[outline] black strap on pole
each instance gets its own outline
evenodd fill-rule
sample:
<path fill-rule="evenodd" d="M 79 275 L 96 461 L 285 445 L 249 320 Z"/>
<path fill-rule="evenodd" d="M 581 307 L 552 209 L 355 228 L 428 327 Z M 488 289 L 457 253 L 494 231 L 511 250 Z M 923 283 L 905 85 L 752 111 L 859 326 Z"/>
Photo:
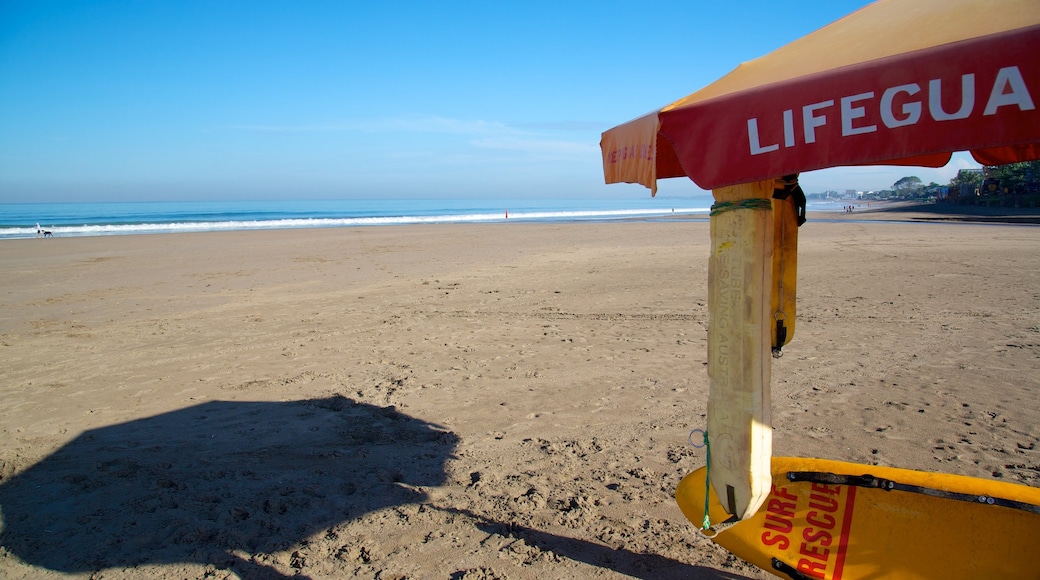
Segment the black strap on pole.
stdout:
<path fill-rule="evenodd" d="M 785 175 L 781 180 L 783 186 L 774 189 L 773 198 L 780 200 L 785 200 L 789 197 L 793 196 L 793 200 L 795 205 L 799 227 L 806 222 L 806 215 L 807 199 L 798 182 L 798 174 Z"/>

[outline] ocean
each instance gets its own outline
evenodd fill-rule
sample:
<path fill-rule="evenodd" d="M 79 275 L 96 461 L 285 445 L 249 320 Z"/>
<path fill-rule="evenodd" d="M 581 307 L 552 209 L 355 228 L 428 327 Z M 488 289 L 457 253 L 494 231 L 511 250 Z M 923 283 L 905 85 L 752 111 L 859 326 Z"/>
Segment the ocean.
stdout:
<path fill-rule="evenodd" d="M 0 240 L 36 237 L 36 224 L 56 237 L 178 233 L 270 229 L 382 226 L 409 224 L 500 222 L 515 221 L 595 221 L 676 216 L 691 219 L 706 219 L 713 199 L 708 195 L 664 196 L 635 195 L 630 198 L 594 199 L 586 198 L 564 199 L 541 198 L 508 203 L 493 199 L 363 199 L 304 201 L 254 201 L 47 203 L 0 204 Z M 810 204 L 809 210 L 829 211 L 825 204 Z"/>
<path fill-rule="evenodd" d="M 363 199 L 304 201 L 254 201 L 49 203 L 0 204 L 0 239 L 36 237 L 36 224 L 59 237 L 273 229 L 378 226 L 410 224 L 528 221 L 567 221 L 600 220 L 661 216 L 673 214 L 706 216 L 711 204 L 711 196 L 680 196 L 651 198 L 646 194 L 626 199 L 599 200 L 593 199 L 535 199 L 509 204 L 493 199 Z"/>

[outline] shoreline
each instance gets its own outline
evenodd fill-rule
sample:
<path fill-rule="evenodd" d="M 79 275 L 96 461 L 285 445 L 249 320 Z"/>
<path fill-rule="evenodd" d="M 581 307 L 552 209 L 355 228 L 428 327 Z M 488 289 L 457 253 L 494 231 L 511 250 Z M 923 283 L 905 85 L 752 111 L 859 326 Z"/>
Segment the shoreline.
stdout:
<path fill-rule="evenodd" d="M 823 221 L 846 220 L 875 220 L 919 222 L 982 223 L 1019 225 L 1032 224 L 1040 224 L 1040 208 L 1007 208 L 985 207 L 910 201 L 902 202 L 880 202 L 870 201 L 871 207 L 858 207 L 852 212 L 808 212 L 807 216 L 810 220 Z"/>
<path fill-rule="evenodd" d="M 228 228 L 210 228 L 203 222 L 198 223 L 198 230 L 168 231 L 148 229 L 147 225 L 121 225 L 128 231 L 95 233 L 65 233 L 56 230 L 54 238 L 74 238 L 78 239 L 102 237 L 151 236 L 246 232 L 265 232 L 291 230 L 313 231 L 331 229 L 335 230 L 391 226 L 400 227 L 429 225 L 436 226 L 502 225 L 523 223 L 532 224 L 564 224 L 642 222 L 708 222 L 708 213 L 684 209 L 679 213 L 664 210 L 613 210 L 573 212 L 579 217 L 568 218 L 562 214 L 557 218 L 528 218 L 525 213 L 515 213 L 508 218 L 451 220 L 438 218 L 410 218 L 399 223 L 395 221 L 404 218 L 384 218 L 387 223 L 348 223 L 360 218 L 328 218 L 295 220 L 305 225 Z M 868 207 L 859 207 L 853 212 L 808 210 L 807 217 L 809 221 L 840 221 L 845 222 L 866 221 L 976 223 L 1029 225 L 1040 224 L 1040 208 L 994 208 L 918 202 L 900 202 L 870 201 Z M 15 236 L 0 238 L 0 242 L 33 239 L 39 237 L 31 232 Z M 638 213 L 644 211 L 650 212 L 654 215 L 622 215 L 611 217 L 617 213 Z M 320 224 L 326 222 L 344 221 L 344 224 Z M 601 212 L 601 217 L 588 215 Z M 101 226 L 80 226 L 88 228 Z"/>

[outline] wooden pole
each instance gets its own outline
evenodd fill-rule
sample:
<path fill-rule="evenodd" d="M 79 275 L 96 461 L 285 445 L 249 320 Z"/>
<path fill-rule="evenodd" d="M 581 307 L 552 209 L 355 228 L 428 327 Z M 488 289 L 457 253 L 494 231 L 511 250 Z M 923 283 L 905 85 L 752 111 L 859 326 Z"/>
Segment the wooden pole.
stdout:
<path fill-rule="evenodd" d="M 713 190 L 715 203 L 710 220 L 711 250 L 708 275 L 708 352 L 709 396 L 707 428 L 710 446 L 709 477 L 717 495 L 729 513 L 743 519 L 750 517 L 758 510 L 771 489 L 771 415 L 770 400 L 772 261 L 774 217 L 772 211 L 773 179 Z"/>
<path fill-rule="evenodd" d="M 772 278 L 771 323 L 772 350 L 774 358 L 781 356 L 781 348 L 793 339 L 796 323 L 797 265 L 798 233 L 800 228 L 798 205 L 794 197 L 790 196 L 785 199 L 773 199 L 774 229 L 774 238 L 772 262 Z"/>

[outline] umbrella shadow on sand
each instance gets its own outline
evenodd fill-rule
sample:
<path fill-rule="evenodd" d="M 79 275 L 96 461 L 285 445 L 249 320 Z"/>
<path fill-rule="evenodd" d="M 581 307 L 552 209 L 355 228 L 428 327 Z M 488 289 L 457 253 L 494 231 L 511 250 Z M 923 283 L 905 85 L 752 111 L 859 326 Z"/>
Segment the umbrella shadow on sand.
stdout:
<path fill-rule="evenodd" d="M 246 580 L 288 577 L 271 565 L 273 553 L 284 552 L 314 534 L 386 507 L 430 501 L 419 489 L 446 484 L 446 467 L 460 441 L 452 432 L 396 411 L 335 396 L 329 398 L 286 402 L 209 402 L 153 417 L 87 431 L 46 458 L 0 484 L 0 547 L 28 564 L 64 573 L 86 573 L 145 565 L 197 563 L 229 570 Z M 639 578 L 740 578 L 652 554 L 635 553 L 498 521 L 466 510 L 441 507 L 443 511 L 468 517 L 481 530 L 523 540 L 546 552 Z"/>
<path fill-rule="evenodd" d="M 242 578 L 279 578 L 284 576 L 264 562 L 264 556 L 286 549 L 317 532 L 381 508 L 426 500 L 426 496 L 414 488 L 442 485 L 446 479 L 445 467 L 459 441 L 454 434 L 396 411 L 335 396 L 330 398 L 288 402 L 209 402 L 162 415 L 87 431 L 37 464 L 1 483 L 0 500 L 3 518 L 0 545 L 26 563 L 65 573 L 84 573 L 114 567 L 193 562 L 230 568 Z"/>

